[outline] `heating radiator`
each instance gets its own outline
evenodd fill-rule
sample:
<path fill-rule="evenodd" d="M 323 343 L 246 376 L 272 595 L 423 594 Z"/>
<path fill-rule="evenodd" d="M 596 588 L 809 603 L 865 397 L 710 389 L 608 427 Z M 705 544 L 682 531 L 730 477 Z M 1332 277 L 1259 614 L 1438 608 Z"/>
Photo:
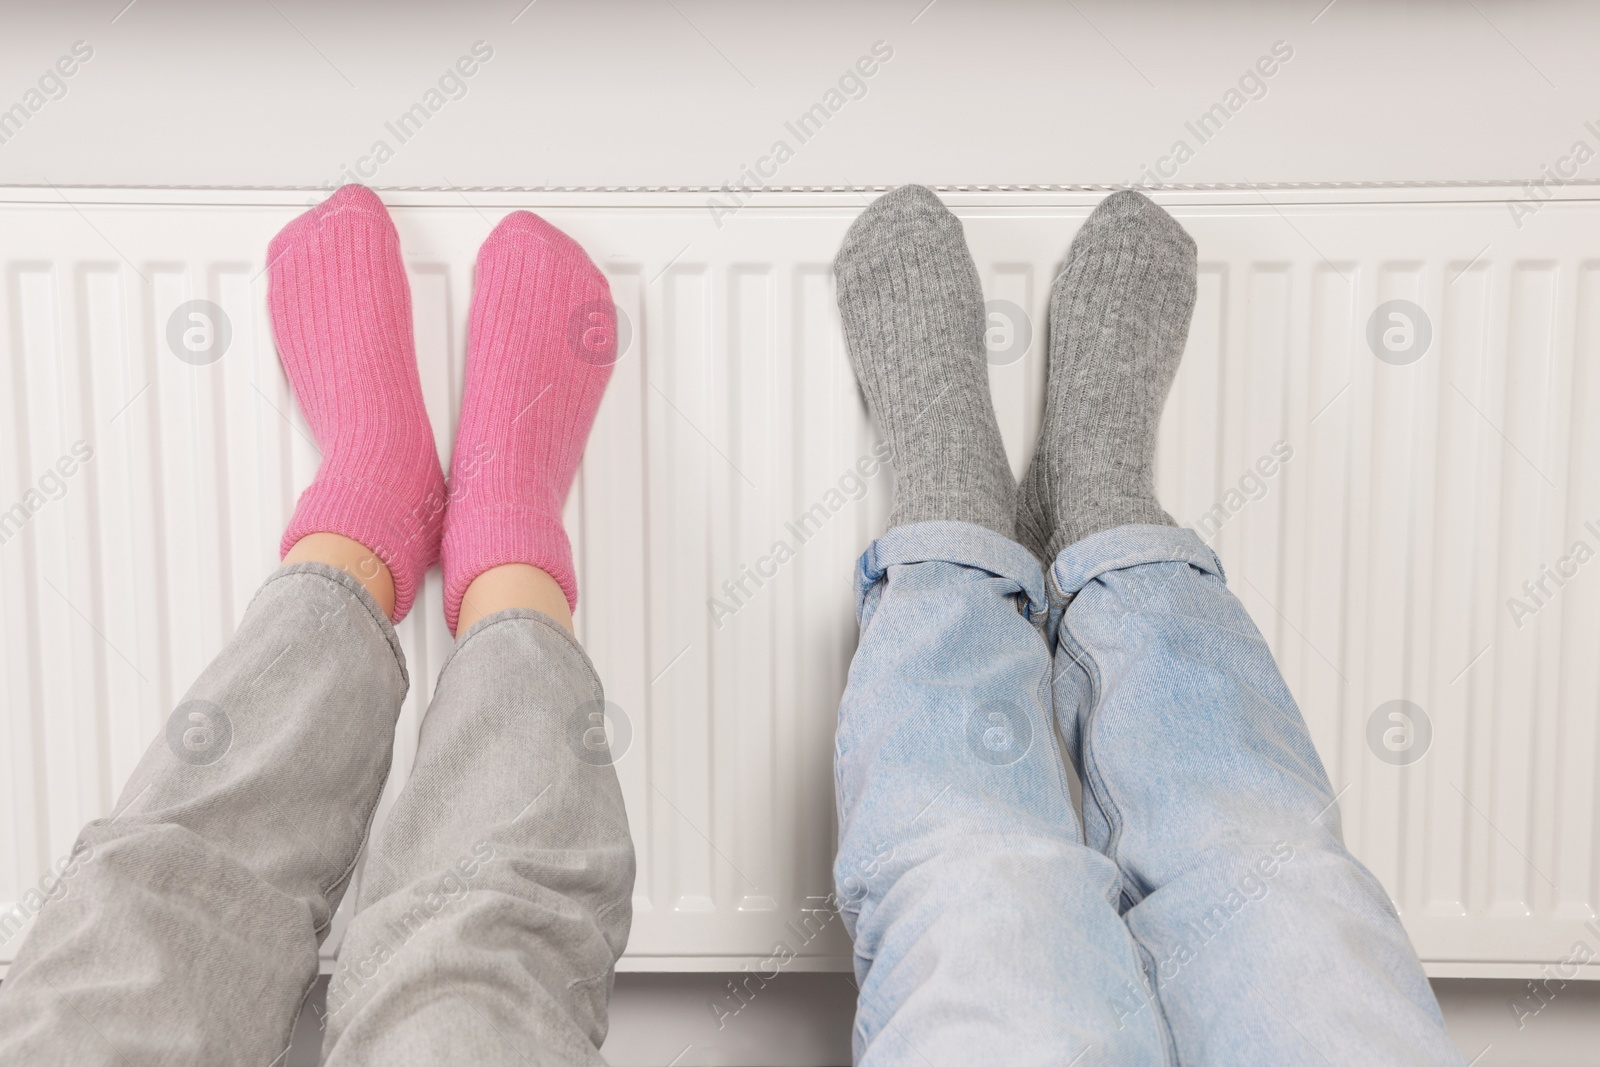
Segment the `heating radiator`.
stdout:
<path fill-rule="evenodd" d="M 1199 242 L 1200 292 L 1185 358 L 1162 424 L 1157 481 L 1164 506 L 1211 541 L 1282 666 L 1333 780 L 1349 845 L 1385 884 L 1433 975 L 1521 975 L 1569 955 L 1600 905 L 1596 772 L 1600 691 L 1600 453 L 1600 207 L 1583 188 L 1509 210 L 1515 187 L 1191 189 L 1160 196 Z M 891 474 L 877 475 L 859 500 L 849 474 L 876 442 L 842 348 L 828 263 L 868 193 L 841 189 L 765 193 L 742 208 L 711 210 L 706 190 L 425 191 L 388 193 L 410 269 L 423 388 L 444 457 L 454 436 L 476 246 L 507 209 L 530 207 L 575 236 L 609 275 L 622 318 L 622 351 L 568 509 L 583 593 L 576 626 L 604 679 L 639 869 L 627 970 L 717 970 L 768 957 L 780 940 L 801 950 L 791 969 L 845 969 L 849 941 L 825 910 L 834 837 L 830 740 L 853 643 L 851 563 L 886 518 Z M 34 891 L 85 821 L 108 813 L 131 769 L 275 564 L 279 533 L 317 458 L 272 349 L 262 272 L 268 238 L 308 202 L 306 192 L 0 188 L 5 369 L 0 376 L 0 512 L 21 501 L 0 545 L 0 908 L 27 917 Z M 953 189 L 990 303 L 990 371 L 1006 445 L 1019 473 L 1040 423 L 1048 288 L 1074 232 L 1103 190 Z M 405 778 L 436 672 L 449 648 L 437 572 L 400 632 L 412 676 L 384 810 Z M 760 562 L 780 539 L 795 551 L 780 567 Z M 0 964 L 13 957 L 22 936 L 4 927 Z"/>

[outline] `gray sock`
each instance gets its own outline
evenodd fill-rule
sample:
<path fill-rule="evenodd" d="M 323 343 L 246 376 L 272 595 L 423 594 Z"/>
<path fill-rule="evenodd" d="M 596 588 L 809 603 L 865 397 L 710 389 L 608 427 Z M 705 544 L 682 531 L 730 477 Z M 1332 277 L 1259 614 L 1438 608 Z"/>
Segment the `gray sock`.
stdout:
<path fill-rule="evenodd" d="M 895 488 L 890 527 L 930 520 L 956 520 L 980 525 L 1010 538 L 1014 533 L 1017 486 L 1006 457 L 990 395 L 983 337 L 986 321 L 981 285 L 959 221 L 926 187 L 905 184 L 876 199 L 851 226 L 834 261 L 838 302 L 850 358 L 870 408 L 893 453 Z"/>
<path fill-rule="evenodd" d="M 1155 498 L 1153 464 L 1160 414 L 1183 350 L 1196 293 L 1196 251 L 1194 241 L 1169 214 L 1139 193 L 1124 190 L 1107 198 L 1093 212 L 1071 244 L 1066 267 L 1053 286 L 1050 304 L 1050 347 L 1044 420 L 1037 449 L 1021 485 L 1017 535 L 1048 567 L 1062 548 L 1098 531 L 1125 524 L 1174 524 Z"/>

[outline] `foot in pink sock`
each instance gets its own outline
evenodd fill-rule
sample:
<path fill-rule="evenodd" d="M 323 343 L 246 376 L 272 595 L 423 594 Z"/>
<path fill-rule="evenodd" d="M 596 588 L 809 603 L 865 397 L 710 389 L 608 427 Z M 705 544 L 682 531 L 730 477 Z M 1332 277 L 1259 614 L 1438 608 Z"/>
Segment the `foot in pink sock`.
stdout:
<path fill-rule="evenodd" d="M 390 570 L 395 586 L 394 621 L 408 613 L 428 568 L 437 560 L 444 502 L 443 476 L 423 400 L 414 347 L 410 295 L 395 229 L 379 198 L 364 186 L 346 185 L 319 206 L 290 222 L 269 245 L 269 307 L 280 359 L 323 457 L 318 472 L 300 499 L 280 545 L 284 555 L 307 533 L 326 532 L 346 536 L 372 550 Z"/>
<path fill-rule="evenodd" d="M 515 562 L 538 567 L 557 581 L 574 609 L 577 595 L 571 548 L 560 516 L 616 355 L 615 310 L 606 280 L 577 242 L 530 212 L 518 211 L 504 218 L 480 249 L 470 323 L 466 386 L 456 444 L 442 551 L 446 619 L 454 633 L 464 592 L 476 577 L 492 567 Z"/>

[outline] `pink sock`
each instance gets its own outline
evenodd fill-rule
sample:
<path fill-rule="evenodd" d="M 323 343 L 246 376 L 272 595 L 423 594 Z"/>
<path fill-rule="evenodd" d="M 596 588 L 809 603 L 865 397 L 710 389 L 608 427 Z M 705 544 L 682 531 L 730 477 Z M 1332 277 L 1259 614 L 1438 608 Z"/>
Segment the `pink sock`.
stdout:
<path fill-rule="evenodd" d="M 510 563 L 530 564 L 553 576 L 575 609 L 577 593 L 570 543 L 562 523 L 562 511 L 616 355 L 615 310 L 605 278 L 573 239 L 533 214 L 517 210 L 499 223 L 480 249 L 471 315 L 465 393 L 455 448 L 442 552 L 446 619 L 455 632 L 462 598 L 470 582 L 489 568 Z"/>
<path fill-rule="evenodd" d="M 407 615 L 428 567 L 437 559 L 445 496 L 442 472 L 422 396 L 414 346 L 409 288 L 394 226 L 377 195 L 360 185 L 345 185 L 321 205 L 290 222 L 269 245 L 269 307 L 280 359 L 323 457 L 316 476 L 301 497 L 280 545 L 284 555 L 307 533 L 328 532 L 350 537 L 373 551 L 389 567 L 395 587 L 394 621 Z"/>

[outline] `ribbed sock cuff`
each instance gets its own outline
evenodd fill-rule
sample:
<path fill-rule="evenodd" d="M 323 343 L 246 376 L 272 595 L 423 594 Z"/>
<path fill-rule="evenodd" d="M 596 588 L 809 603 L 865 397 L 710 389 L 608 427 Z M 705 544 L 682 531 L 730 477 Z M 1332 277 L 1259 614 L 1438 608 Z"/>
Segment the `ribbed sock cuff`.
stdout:
<path fill-rule="evenodd" d="M 325 532 L 346 536 L 368 548 L 388 567 L 395 585 L 394 623 L 399 623 L 410 610 L 427 571 L 438 558 L 445 499 L 422 499 L 408 508 L 405 504 L 407 494 L 394 487 L 320 476 L 303 493 L 281 541 L 280 556 L 284 556 L 301 539 L 310 533 Z"/>
<path fill-rule="evenodd" d="M 452 510 L 450 525 L 443 541 L 445 617 L 452 633 L 456 631 L 462 600 L 468 587 L 479 575 L 496 566 L 519 563 L 538 568 L 551 576 L 560 586 L 572 611 L 577 609 L 577 587 L 570 541 L 560 518 L 530 505 L 510 503 Z"/>

